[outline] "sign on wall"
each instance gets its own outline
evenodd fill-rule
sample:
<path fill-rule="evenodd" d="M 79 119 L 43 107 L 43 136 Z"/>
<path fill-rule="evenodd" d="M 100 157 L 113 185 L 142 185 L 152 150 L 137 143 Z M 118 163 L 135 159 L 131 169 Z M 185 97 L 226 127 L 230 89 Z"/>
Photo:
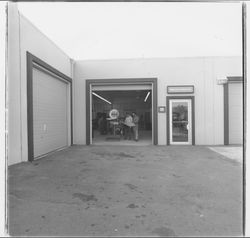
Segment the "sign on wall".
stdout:
<path fill-rule="evenodd" d="M 190 94 L 194 93 L 194 86 L 192 85 L 175 85 L 171 86 L 167 86 L 167 93 L 170 94 Z"/>
<path fill-rule="evenodd" d="M 158 108 L 158 112 L 161 113 L 165 113 L 166 111 L 166 107 L 164 106 L 159 106 Z"/>

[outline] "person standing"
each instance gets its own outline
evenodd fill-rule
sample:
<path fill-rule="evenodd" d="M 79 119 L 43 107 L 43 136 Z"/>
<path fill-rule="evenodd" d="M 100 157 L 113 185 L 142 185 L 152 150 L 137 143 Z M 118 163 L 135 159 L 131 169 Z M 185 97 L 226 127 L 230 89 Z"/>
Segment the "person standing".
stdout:
<path fill-rule="evenodd" d="M 139 137 L 138 128 L 139 120 L 139 116 L 134 112 L 132 113 L 133 119 L 133 123 L 136 125 L 133 127 L 134 139 L 136 141 L 138 141 Z"/>
<path fill-rule="evenodd" d="M 101 116 L 98 121 L 99 130 L 101 135 L 103 135 L 107 134 L 107 126 L 106 113 L 102 113 Z"/>
<path fill-rule="evenodd" d="M 136 126 L 135 125 L 133 122 L 133 120 L 132 116 L 128 113 L 126 113 L 125 122 L 124 120 L 125 130 L 125 139 L 129 138 L 127 139 L 131 140 L 132 134 L 132 127 Z"/>

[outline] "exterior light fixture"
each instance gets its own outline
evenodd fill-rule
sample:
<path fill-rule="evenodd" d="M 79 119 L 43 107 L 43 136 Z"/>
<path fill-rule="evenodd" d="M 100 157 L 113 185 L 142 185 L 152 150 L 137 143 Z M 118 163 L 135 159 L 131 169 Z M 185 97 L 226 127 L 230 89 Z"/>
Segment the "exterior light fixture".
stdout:
<path fill-rule="evenodd" d="M 112 103 L 99 95 L 93 92 L 92 93 L 93 95 L 108 103 L 111 104 L 112 104 Z"/>
<path fill-rule="evenodd" d="M 144 102 L 146 102 L 150 94 L 150 91 L 149 91 L 146 96 L 144 100 Z"/>

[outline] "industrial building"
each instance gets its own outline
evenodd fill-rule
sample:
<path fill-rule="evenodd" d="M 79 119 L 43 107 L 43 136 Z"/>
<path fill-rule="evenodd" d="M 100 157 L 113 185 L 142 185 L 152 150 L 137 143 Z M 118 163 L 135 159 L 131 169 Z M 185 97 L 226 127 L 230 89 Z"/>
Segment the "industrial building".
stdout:
<path fill-rule="evenodd" d="M 75 60 L 70 58 L 56 45 L 19 12 L 15 4 L 10 3 L 8 8 L 7 83 L 8 137 L 7 145 L 8 149 L 8 165 L 27 161 L 31 161 L 54 151 L 73 145 L 111 144 L 128 145 L 163 145 L 167 146 L 176 145 L 230 145 L 243 143 L 243 95 L 242 56 L 222 57 L 187 57 L 165 58 L 101 60 Z M 139 141 L 125 140 L 122 135 L 122 127 L 120 123 L 128 112 L 135 112 L 139 117 Z M 103 131 L 98 130 L 98 122 L 102 114 L 105 118 L 106 123 Z M 115 116 L 110 112 L 115 109 Z"/>

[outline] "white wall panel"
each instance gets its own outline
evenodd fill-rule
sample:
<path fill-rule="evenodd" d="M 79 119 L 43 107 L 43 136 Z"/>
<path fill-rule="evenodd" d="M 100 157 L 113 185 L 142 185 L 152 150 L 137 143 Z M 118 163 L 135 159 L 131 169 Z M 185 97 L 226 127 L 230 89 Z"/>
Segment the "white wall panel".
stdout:
<path fill-rule="evenodd" d="M 242 91 L 242 83 L 229 83 L 228 86 L 229 90 L 228 94 L 229 98 L 229 144 L 242 144 L 243 142 L 243 112 Z"/>
<path fill-rule="evenodd" d="M 7 43 L 8 50 L 8 54 L 7 63 L 8 67 L 7 80 L 7 84 L 6 86 L 8 98 L 7 99 L 8 119 L 8 139 L 7 143 L 8 149 L 8 165 L 16 163 L 21 162 L 22 147 L 21 140 L 21 114 L 20 101 L 21 95 L 20 62 L 20 57 L 18 57 L 20 48 L 19 22 L 19 18 L 17 9 L 15 6 L 16 3 L 8 2 L 8 45 Z"/>
<path fill-rule="evenodd" d="M 57 149 L 67 146 L 68 142 L 68 107 L 67 84 L 64 82 L 36 69 L 33 69 L 33 123 L 34 153 L 35 158 L 42 155 Z"/>
<path fill-rule="evenodd" d="M 68 76 L 70 76 L 71 70 L 70 62 L 70 58 L 42 33 L 24 17 L 20 14 L 20 39 L 21 71 L 21 89 L 22 95 L 21 99 L 22 125 L 22 156 L 23 160 L 27 160 L 28 151 L 27 140 L 27 105 L 26 88 L 27 90 L 26 79 L 27 75 L 26 68 L 26 52 L 28 51 L 33 54 L 37 57 L 49 64 L 63 73 Z"/>
<path fill-rule="evenodd" d="M 27 124 L 27 91 L 26 52 L 28 51 L 68 76 L 71 76 L 71 59 L 47 37 L 42 33 L 30 22 L 18 12 L 17 3 L 8 2 L 8 85 L 8 111 L 9 115 L 8 140 L 8 163 L 9 165 L 28 160 Z"/>
<path fill-rule="evenodd" d="M 206 59 L 205 61 L 204 74 L 204 79 L 203 83 L 204 85 L 204 89 L 203 96 L 198 98 L 197 100 L 199 100 L 203 101 L 204 122 L 203 141 L 202 145 L 203 144 L 214 144 L 214 138 L 213 127 L 215 126 L 214 119 L 214 112 L 215 102 L 216 98 L 218 103 L 219 101 L 219 97 L 218 99 L 216 94 L 215 96 L 214 89 L 214 84 L 218 87 L 215 80 L 213 80 L 213 76 L 212 59 Z M 199 109 L 201 108 L 196 108 L 198 117 L 197 118 L 198 124 L 199 122 L 199 114 L 200 116 Z M 220 100 L 222 101 L 222 97 Z"/>
<path fill-rule="evenodd" d="M 79 61 L 75 62 L 74 80 L 75 86 L 75 100 L 74 143 L 79 144 L 86 142 L 86 131 L 85 120 L 86 116 L 85 97 L 85 79 L 92 79 L 125 78 L 145 78 L 154 77 L 158 78 L 158 106 L 166 106 L 166 89 L 168 85 L 194 85 L 195 89 L 195 134 L 196 144 L 203 144 L 216 145 L 224 143 L 223 97 L 223 86 L 217 84 L 217 80 L 221 75 L 232 76 L 241 76 L 241 57 L 197 57 L 187 58 L 161 58 L 147 59 L 101 60 Z M 166 113 L 158 113 L 158 143 L 161 145 L 166 145 Z"/>

